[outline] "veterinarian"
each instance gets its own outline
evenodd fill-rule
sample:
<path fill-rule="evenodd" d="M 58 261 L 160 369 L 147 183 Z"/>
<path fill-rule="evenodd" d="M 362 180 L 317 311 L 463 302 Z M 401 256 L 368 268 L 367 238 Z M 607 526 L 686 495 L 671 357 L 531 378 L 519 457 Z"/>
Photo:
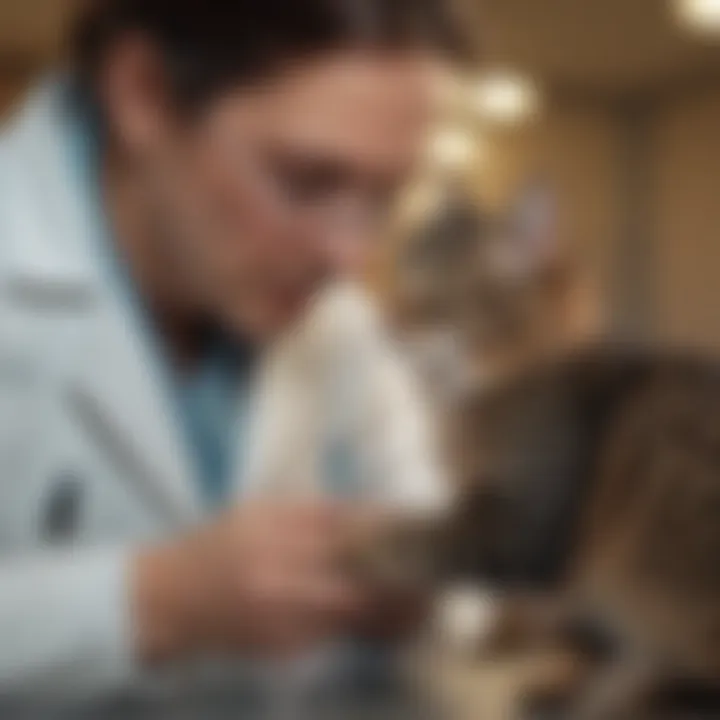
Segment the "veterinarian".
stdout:
<path fill-rule="evenodd" d="M 156 708 L 175 716 L 212 717 L 213 708 L 248 709 L 243 683 L 260 666 L 319 648 L 335 638 L 382 634 L 382 600 L 348 582 L 332 561 L 346 539 L 344 531 L 362 505 L 430 509 L 444 500 L 418 396 L 383 336 L 380 319 L 355 280 L 417 158 L 433 115 L 437 71 L 455 52 L 453 33 L 444 8 L 433 0 L 273 0 L 229 3 L 218 0 L 112 0 L 87 5 L 74 34 L 73 57 L 66 71 L 35 89 L 2 132 L 0 151 L 0 707 L 12 708 L 30 700 L 52 707 L 122 708 L 122 718 Z"/>

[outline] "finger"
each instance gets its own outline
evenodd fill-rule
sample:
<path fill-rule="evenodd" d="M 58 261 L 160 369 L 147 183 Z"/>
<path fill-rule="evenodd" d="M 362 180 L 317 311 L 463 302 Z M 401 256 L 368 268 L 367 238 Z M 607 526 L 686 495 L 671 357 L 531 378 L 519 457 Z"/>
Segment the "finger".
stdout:
<path fill-rule="evenodd" d="M 429 599 L 421 594 L 396 596 L 380 594 L 369 603 L 367 612 L 359 621 L 357 630 L 360 634 L 377 639 L 390 640 L 401 639 L 409 636 L 420 628 L 429 615 L 430 609 Z"/>
<path fill-rule="evenodd" d="M 264 642 L 258 645 L 259 650 L 264 656 L 277 661 L 286 661 L 291 660 L 321 646 L 325 642 L 334 636 L 336 628 L 324 618 L 320 620 L 316 614 L 296 613 L 287 614 L 272 624 L 264 638 Z"/>
<path fill-rule="evenodd" d="M 275 568 L 289 574 L 318 572 L 327 570 L 337 566 L 339 558 L 344 551 L 343 544 L 338 535 L 325 532 L 312 528 L 285 527 L 280 530 L 267 531 L 256 549 L 256 559 L 262 566 Z"/>
<path fill-rule="evenodd" d="M 292 579 L 292 586 L 290 590 L 300 611 L 315 615 L 319 618 L 327 617 L 329 621 L 334 622 L 339 618 L 353 617 L 361 615 L 365 610 L 367 602 L 367 598 L 362 588 L 338 574 L 330 573 L 317 573 L 298 576 Z"/>
<path fill-rule="evenodd" d="M 328 571 L 337 566 L 342 550 L 341 543 L 334 537 L 317 532 L 300 533 L 296 538 L 286 537 L 279 550 L 279 556 L 289 571 L 316 572 Z"/>
<path fill-rule="evenodd" d="M 287 518 L 288 526 L 300 532 L 309 531 L 325 534 L 335 534 L 347 526 L 349 510 L 343 503 L 329 501 L 316 501 L 301 505 L 296 505 L 289 509 L 289 514 Z"/>
<path fill-rule="evenodd" d="M 305 508 L 296 508 L 281 528 L 268 529 L 268 546 L 289 564 L 311 569 L 340 565 L 347 557 L 355 552 L 357 546 L 366 543 L 358 537 L 362 533 L 357 529 L 360 525 L 369 527 L 363 534 L 371 535 L 369 515 L 358 515 L 341 506 L 329 506 Z"/>

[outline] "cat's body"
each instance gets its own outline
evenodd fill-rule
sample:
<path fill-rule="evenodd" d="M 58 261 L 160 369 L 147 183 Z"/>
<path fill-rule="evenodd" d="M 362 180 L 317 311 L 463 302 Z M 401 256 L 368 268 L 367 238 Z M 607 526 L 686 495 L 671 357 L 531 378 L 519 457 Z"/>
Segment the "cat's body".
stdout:
<path fill-rule="evenodd" d="M 529 192 L 507 217 L 492 217 L 466 203 L 452 204 L 410 246 L 399 272 L 397 318 L 404 335 L 421 341 L 415 345 L 421 369 L 429 365 L 455 472 L 461 491 L 455 513 L 424 543 L 438 555 L 447 580 L 460 578 L 504 591 L 496 640 L 506 625 L 514 628 L 515 641 L 554 643 L 569 636 L 585 638 L 581 654 L 604 655 L 574 694 L 570 718 L 614 720 L 625 710 L 633 720 L 639 716 L 639 690 L 673 676 L 720 686 L 720 363 L 654 349 L 632 351 L 599 341 L 587 348 L 587 338 L 596 334 L 595 322 L 576 322 L 576 279 L 554 238 L 551 203 L 546 192 Z M 385 572 L 404 564 L 385 560 Z"/>
<path fill-rule="evenodd" d="M 640 714 L 651 694 L 677 681 L 720 688 L 720 362 L 654 350 L 638 352 L 602 344 L 537 367 L 505 384 L 467 399 L 457 416 L 457 471 L 462 486 L 455 508 L 439 524 L 395 530 L 393 544 L 378 544 L 384 576 L 400 578 L 434 569 L 436 589 L 459 582 L 500 591 L 503 598 L 494 638 L 485 649 L 485 661 L 493 651 L 520 653 L 562 647 L 575 656 L 581 671 L 565 688 L 571 720 L 614 720 L 657 716 Z M 502 628 L 512 626 L 509 646 Z M 423 553 L 434 562 L 418 562 Z"/>
<path fill-rule="evenodd" d="M 580 625 L 602 635 L 608 655 L 602 661 L 602 683 L 589 683 L 575 699 L 572 717 L 625 717 L 620 711 L 638 712 L 633 693 L 673 677 L 720 685 L 720 365 L 709 360 L 600 347 L 542 367 L 490 393 L 470 401 L 462 414 L 460 458 L 465 494 L 449 527 L 445 567 L 485 585 L 488 581 L 516 596 L 551 598 L 556 609 L 546 627 L 528 628 L 528 638 L 552 640 Z"/>

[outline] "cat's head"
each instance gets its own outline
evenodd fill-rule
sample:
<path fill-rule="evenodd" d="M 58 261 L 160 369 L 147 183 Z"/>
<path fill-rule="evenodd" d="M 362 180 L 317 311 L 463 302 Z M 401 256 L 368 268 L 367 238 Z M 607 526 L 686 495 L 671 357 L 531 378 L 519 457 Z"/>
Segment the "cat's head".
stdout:
<path fill-rule="evenodd" d="M 455 392 L 505 373 L 511 366 L 532 360 L 542 344 L 551 337 L 567 276 L 566 256 L 560 249 L 556 227 L 554 198 L 547 187 L 538 185 L 523 190 L 505 213 L 488 213 L 464 197 L 452 196 L 408 243 L 397 265 L 395 289 L 396 321 L 409 349 L 409 354 L 431 386 Z"/>

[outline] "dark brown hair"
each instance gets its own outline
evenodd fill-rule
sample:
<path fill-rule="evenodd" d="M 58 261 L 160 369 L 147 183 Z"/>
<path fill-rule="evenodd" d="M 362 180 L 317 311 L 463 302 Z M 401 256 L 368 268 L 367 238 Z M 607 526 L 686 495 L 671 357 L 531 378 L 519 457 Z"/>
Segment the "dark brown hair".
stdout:
<path fill-rule="evenodd" d="M 86 9 L 80 16 L 74 37 L 73 50 L 78 77 L 91 85 L 108 49 L 124 33 L 137 32 L 148 37 L 160 51 L 177 100 L 185 105 L 201 103 L 235 85 L 257 81 L 299 59 L 342 48 L 426 49 L 445 54 L 452 60 L 469 60 L 471 46 L 462 36 L 446 0 L 87 0 Z"/>

